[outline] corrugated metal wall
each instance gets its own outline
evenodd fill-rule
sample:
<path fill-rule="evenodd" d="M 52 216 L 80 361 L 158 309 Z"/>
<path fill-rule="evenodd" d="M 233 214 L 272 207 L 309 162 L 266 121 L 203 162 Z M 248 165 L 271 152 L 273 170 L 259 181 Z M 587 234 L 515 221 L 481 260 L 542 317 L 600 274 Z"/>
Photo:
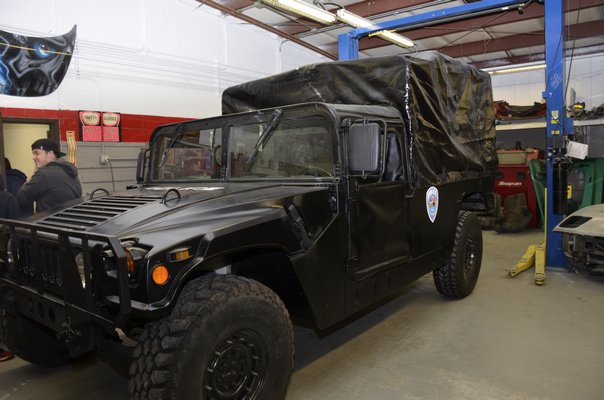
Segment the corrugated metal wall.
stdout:
<path fill-rule="evenodd" d="M 145 146 L 145 143 L 109 143 L 87 142 L 77 142 L 77 165 L 78 171 L 83 188 L 83 194 L 85 198 L 89 196 L 92 191 L 98 188 L 104 188 L 111 192 L 120 191 L 125 190 L 128 185 L 135 184 L 135 177 L 137 160 L 140 149 Z M 101 155 L 108 155 L 109 161 L 105 163 L 101 163 Z"/>

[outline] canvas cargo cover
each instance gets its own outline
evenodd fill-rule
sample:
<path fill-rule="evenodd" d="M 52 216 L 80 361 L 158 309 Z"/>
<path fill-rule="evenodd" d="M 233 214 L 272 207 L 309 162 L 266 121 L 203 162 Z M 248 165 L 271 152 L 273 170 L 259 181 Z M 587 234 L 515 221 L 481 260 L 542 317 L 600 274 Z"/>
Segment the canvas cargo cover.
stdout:
<path fill-rule="evenodd" d="M 411 56 L 403 55 L 314 64 L 228 88 L 223 92 L 222 103 L 223 114 L 308 102 L 367 105 L 392 105 L 401 112 L 406 127 L 415 184 L 419 186 L 490 175 L 497 169 L 497 158 L 495 146 L 495 111 L 493 106 L 491 80 L 489 74 L 437 52 L 427 52 Z"/>

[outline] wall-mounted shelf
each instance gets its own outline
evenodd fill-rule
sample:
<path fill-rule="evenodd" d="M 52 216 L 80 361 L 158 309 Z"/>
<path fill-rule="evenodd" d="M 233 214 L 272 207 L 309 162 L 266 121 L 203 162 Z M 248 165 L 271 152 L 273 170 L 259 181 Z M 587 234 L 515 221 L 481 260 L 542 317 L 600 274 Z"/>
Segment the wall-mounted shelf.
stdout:
<path fill-rule="evenodd" d="M 535 119 L 511 120 L 506 120 L 498 121 L 496 126 L 497 140 L 497 148 L 502 149 L 513 149 L 519 146 L 526 148 L 535 148 L 545 150 L 546 146 L 546 123 L 544 118 L 537 118 Z M 604 119 L 581 120 L 574 120 L 574 127 L 576 128 L 573 133 L 584 133 L 595 134 L 601 137 L 604 125 Z M 583 129 L 579 130 L 580 126 Z"/>
<path fill-rule="evenodd" d="M 509 120 L 498 120 L 496 123 L 496 131 L 504 131 L 519 130 L 534 129 L 545 128 L 546 124 L 545 119 L 541 118 L 535 119 Z"/>
<path fill-rule="evenodd" d="M 510 120 L 498 120 L 496 123 L 496 130 L 501 131 L 520 130 L 533 129 L 546 128 L 546 124 L 545 119 L 541 118 L 536 119 Z M 600 119 L 578 120 L 573 121 L 574 126 L 583 126 L 604 125 L 604 118 L 598 118 Z"/>
<path fill-rule="evenodd" d="M 574 122 L 573 122 L 575 126 L 587 126 L 600 125 L 604 125 L 604 118 L 599 118 L 599 119 L 579 120 L 574 120 Z"/>

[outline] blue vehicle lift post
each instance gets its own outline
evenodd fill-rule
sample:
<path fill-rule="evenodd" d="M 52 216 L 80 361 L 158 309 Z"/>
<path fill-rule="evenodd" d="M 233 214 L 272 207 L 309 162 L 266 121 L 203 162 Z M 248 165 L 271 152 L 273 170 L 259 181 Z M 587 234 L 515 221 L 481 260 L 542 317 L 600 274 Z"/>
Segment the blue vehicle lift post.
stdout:
<path fill-rule="evenodd" d="M 555 214 L 553 189 L 554 185 L 554 162 L 556 158 L 565 156 L 565 141 L 566 135 L 572 132 L 573 119 L 566 117 L 565 96 L 566 81 L 565 76 L 564 45 L 564 0 L 547 0 L 547 7 L 545 7 L 545 35 L 546 57 L 546 90 L 542 93 L 547 102 L 546 109 L 547 145 L 547 211 L 545 224 L 546 242 L 546 266 L 553 268 L 569 268 L 564 253 L 561 233 L 553 232 L 554 227 L 563 220 L 563 215 Z"/>

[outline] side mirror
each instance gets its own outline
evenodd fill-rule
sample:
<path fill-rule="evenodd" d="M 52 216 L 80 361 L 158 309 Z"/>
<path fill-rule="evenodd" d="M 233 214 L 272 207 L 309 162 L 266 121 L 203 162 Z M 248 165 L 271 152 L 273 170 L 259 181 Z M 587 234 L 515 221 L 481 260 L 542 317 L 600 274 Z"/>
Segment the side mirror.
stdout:
<path fill-rule="evenodd" d="M 350 126 L 348 134 L 348 161 L 349 171 L 351 175 L 360 175 L 364 176 L 379 173 L 380 163 L 380 126 L 376 123 L 358 123 Z"/>
<path fill-rule="evenodd" d="M 145 148 L 141 148 L 141 149 L 138 156 L 136 172 L 136 180 L 137 184 L 140 184 L 144 182 L 145 173 L 146 155 L 147 151 Z"/>

